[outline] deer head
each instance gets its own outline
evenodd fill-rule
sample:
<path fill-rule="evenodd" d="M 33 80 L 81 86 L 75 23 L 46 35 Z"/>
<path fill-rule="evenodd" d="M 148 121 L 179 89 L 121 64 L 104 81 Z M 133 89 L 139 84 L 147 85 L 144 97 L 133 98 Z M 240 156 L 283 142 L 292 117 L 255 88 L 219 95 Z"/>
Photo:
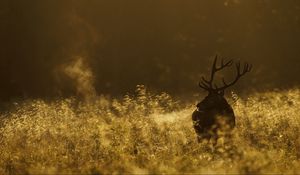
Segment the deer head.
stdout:
<path fill-rule="evenodd" d="M 237 71 L 235 79 L 232 82 L 228 83 L 226 82 L 224 78 L 222 79 L 223 85 L 222 87 L 217 87 L 219 86 L 215 83 L 213 83 L 215 74 L 223 69 L 227 67 L 231 67 L 233 64 L 233 60 L 230 60 L 226 62 L 224 62 L 223 58 L 221 61 L 221 65 L 219 66 L 217 66 L 217 58 L 218 60 L 217 54 L 216 56 L 213 63 L 210 78 L 210 80 L 205 79 L 205 77 L 202 77 L 202 81 L 199 82 L 199 87 L 209 92 L 209 95 L 219 95 L 224 96 L 224 90 L 229 87 L 233 85 L 243 76 L 248 72 L 250 72 L 252 69 L 252 65 L 250 65 L 247 63 L 244 64 L 243 69 L 241 69 L 241 65 L 240 62 L 238 62 L 234 65 L 236 65 L 236 71 Z"/>

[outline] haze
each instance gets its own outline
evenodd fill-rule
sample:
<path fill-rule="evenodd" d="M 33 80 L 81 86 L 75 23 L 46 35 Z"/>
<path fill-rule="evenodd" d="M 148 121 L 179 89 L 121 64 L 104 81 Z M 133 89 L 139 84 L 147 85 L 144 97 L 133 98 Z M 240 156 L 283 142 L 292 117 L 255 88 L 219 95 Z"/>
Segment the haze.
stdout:
<path fill-rule="evenodd" d="M 1 40 L 0 51 L 0 97 L 2 101 L 14 98 L 41 97 L 54 97 L 75 95 L 82 90 L 94 91 L 99 94 L 121 95 L 134 90 L 136 85 L 143 84 L 152 89 L 178 95 L 194 93 L 202 91 L 196 86 L 202 75 L 208 75 L 213 57 L 217 54 L 225 58 L 246 61 L 254 65 L 253 71 L 237 84 L 233 89 L 237 91 L 256 89 L 288 88 L 300 85 L 300 64 L 299 60 L 300 52 L 300 1 L 289 0 L 125 0 L 27 0 L 1 0 L 0 5 L 0 36 Z M 92 89 L 77 88 L 87 78 L 87 86 L 93 86 Z M 81 66 L 79 72 L 72 65 Z M 80 79 L 82 75 L 85 79 Z"/>

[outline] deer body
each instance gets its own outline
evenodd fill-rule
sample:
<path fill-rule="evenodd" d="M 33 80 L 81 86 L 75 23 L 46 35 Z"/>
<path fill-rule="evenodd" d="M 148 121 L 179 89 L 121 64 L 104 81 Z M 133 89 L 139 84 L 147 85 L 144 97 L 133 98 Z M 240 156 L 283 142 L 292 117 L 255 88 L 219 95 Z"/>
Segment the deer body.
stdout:
<path fill-rule="evenodd" d="M 232 108 L 224 97 L 217 94 L 210 94 L 203 100 L 197 104 L 197 109 L 193 112 L 192 117 L 193 122 L 194 124 L 194 128 L 198 136 L 202 138 L 207 139 L 213 138 L 217 136 L 217 131 L 222 129 L 223 128 L 225 130 L 234 128 L 235 124 L 235 117 L 234 112 Z"/>
<path fill-rule="evenodd" d="M 233 109 L 227 101 L 224 96 L 224 90 L 229 87 L 236 83 L 239 79 L 241 77 L 252 70 L 252 66 L 245 63 L 243 71 L 240 70 L 240 63 L 236 64 L 237 71 L 237 75 L 234 81 L 228 84 L 223 77 L 223 87 L 219 87 L 215 84 L 213 85 L 214 76 L 216 72 L 221 70 L 226 67 L 230 67 L 233 62 L 232 60 L 225 63 L 222 60 L 220 68 L 216 66 L 217 62 L 217 57 L 216 57 L 213 64 L 210 80 L 206 80 L 203 76 L 201 81 L 199 84 L 200 87 L 208 92 L 208 96 L 205 97 L 201 102 L 197 104 L 197 109 L 193 112 L 192 117 L 194 128 L 199 140 L 203 139 L 209 139 L 213 138 L 214 139 L 218 137 L 218 131 L 225 132 L 229 131 L 234 128 L 235 124 L 235 117 Z"/>

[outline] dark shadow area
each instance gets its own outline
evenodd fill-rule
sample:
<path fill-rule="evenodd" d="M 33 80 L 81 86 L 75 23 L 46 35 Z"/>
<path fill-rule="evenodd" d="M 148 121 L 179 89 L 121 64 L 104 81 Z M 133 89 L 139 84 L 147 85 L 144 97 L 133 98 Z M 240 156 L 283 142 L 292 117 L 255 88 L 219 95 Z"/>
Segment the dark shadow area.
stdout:
<path fill-rule="evenodd" d="M 216 53 L 225 58 L 246 61 L 254 66 L 253 71 L 233 89 L 237 91 L 247 91 L 251 89 L 259 89 L 286 88 L 299 85 L 300 63 L 299 59 L 300 53 L 300 1 L 288 0 L 249 0 L 245 1 L 235 0 L 221 0 L 207 1 L 191 0 L 187 1 L 177 0 L 131 0 L 127 1 L 119 0 L 102 1 L 96 0 L 27 0 L 1 0 L 0 5 L 0 81 L 0 99 L 5 101 L 14 98 L 57 97 L 75 95 L 78 90 L 72 79 L 64 74 L 61 70 L 63 66 L 67 65 L 76 57 L 81 56 L 93 75 L 93 84 L 98 94 L 122 95 L 129 91 L 134 91 L 137 84 L 143 84 L 156 91 L 166 91 L 174 95 L 191 94 L 201 91 L 197 85 L 203 73 L 207 72 Z M 231 71 L 223 75 L 232 75 Z"/>

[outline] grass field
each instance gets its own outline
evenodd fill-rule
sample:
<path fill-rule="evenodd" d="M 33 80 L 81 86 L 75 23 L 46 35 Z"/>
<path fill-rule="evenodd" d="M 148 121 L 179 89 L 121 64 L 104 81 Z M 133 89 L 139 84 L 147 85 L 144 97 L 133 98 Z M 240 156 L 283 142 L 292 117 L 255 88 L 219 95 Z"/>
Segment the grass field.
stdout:
<path fill-rule="evenodd" d="M 173 100 L 167 93 L 157 94 L 148 93 L 143 86 L 139 86 L 135 95 L 128 95 L 121 99 L 116 99 L 100 96 L 89 102 L 81 102 L 75 99 L 65 99 L 48 102 L 41 100 L 31 100 L 15 103 L 10 111 L 1 114 L 0 133 L 0 174 L 84 174 L 129 173 L 141 174 L 154 173 L 165 173 L 169 174 L 182 173 L 203 173 L 207 174 L 224 173 L 240 173 L 244 174 L 263 173 L 300 173 L 300 90 L 295 88 L 290 90 L 258 93 L 249 94 L 247 99 L 240 98 L 235 94 L 228 98 L 233 107 L 237 117 L 236 120 L 237 126 L 234 131 L 233 138 L 226 143 L 221 137 L 216 148 L 206 142 L 198 143 L 192 126 L 191 115 L 194 109 L 194 104 L 181 104 L 184 102 Z"/>

